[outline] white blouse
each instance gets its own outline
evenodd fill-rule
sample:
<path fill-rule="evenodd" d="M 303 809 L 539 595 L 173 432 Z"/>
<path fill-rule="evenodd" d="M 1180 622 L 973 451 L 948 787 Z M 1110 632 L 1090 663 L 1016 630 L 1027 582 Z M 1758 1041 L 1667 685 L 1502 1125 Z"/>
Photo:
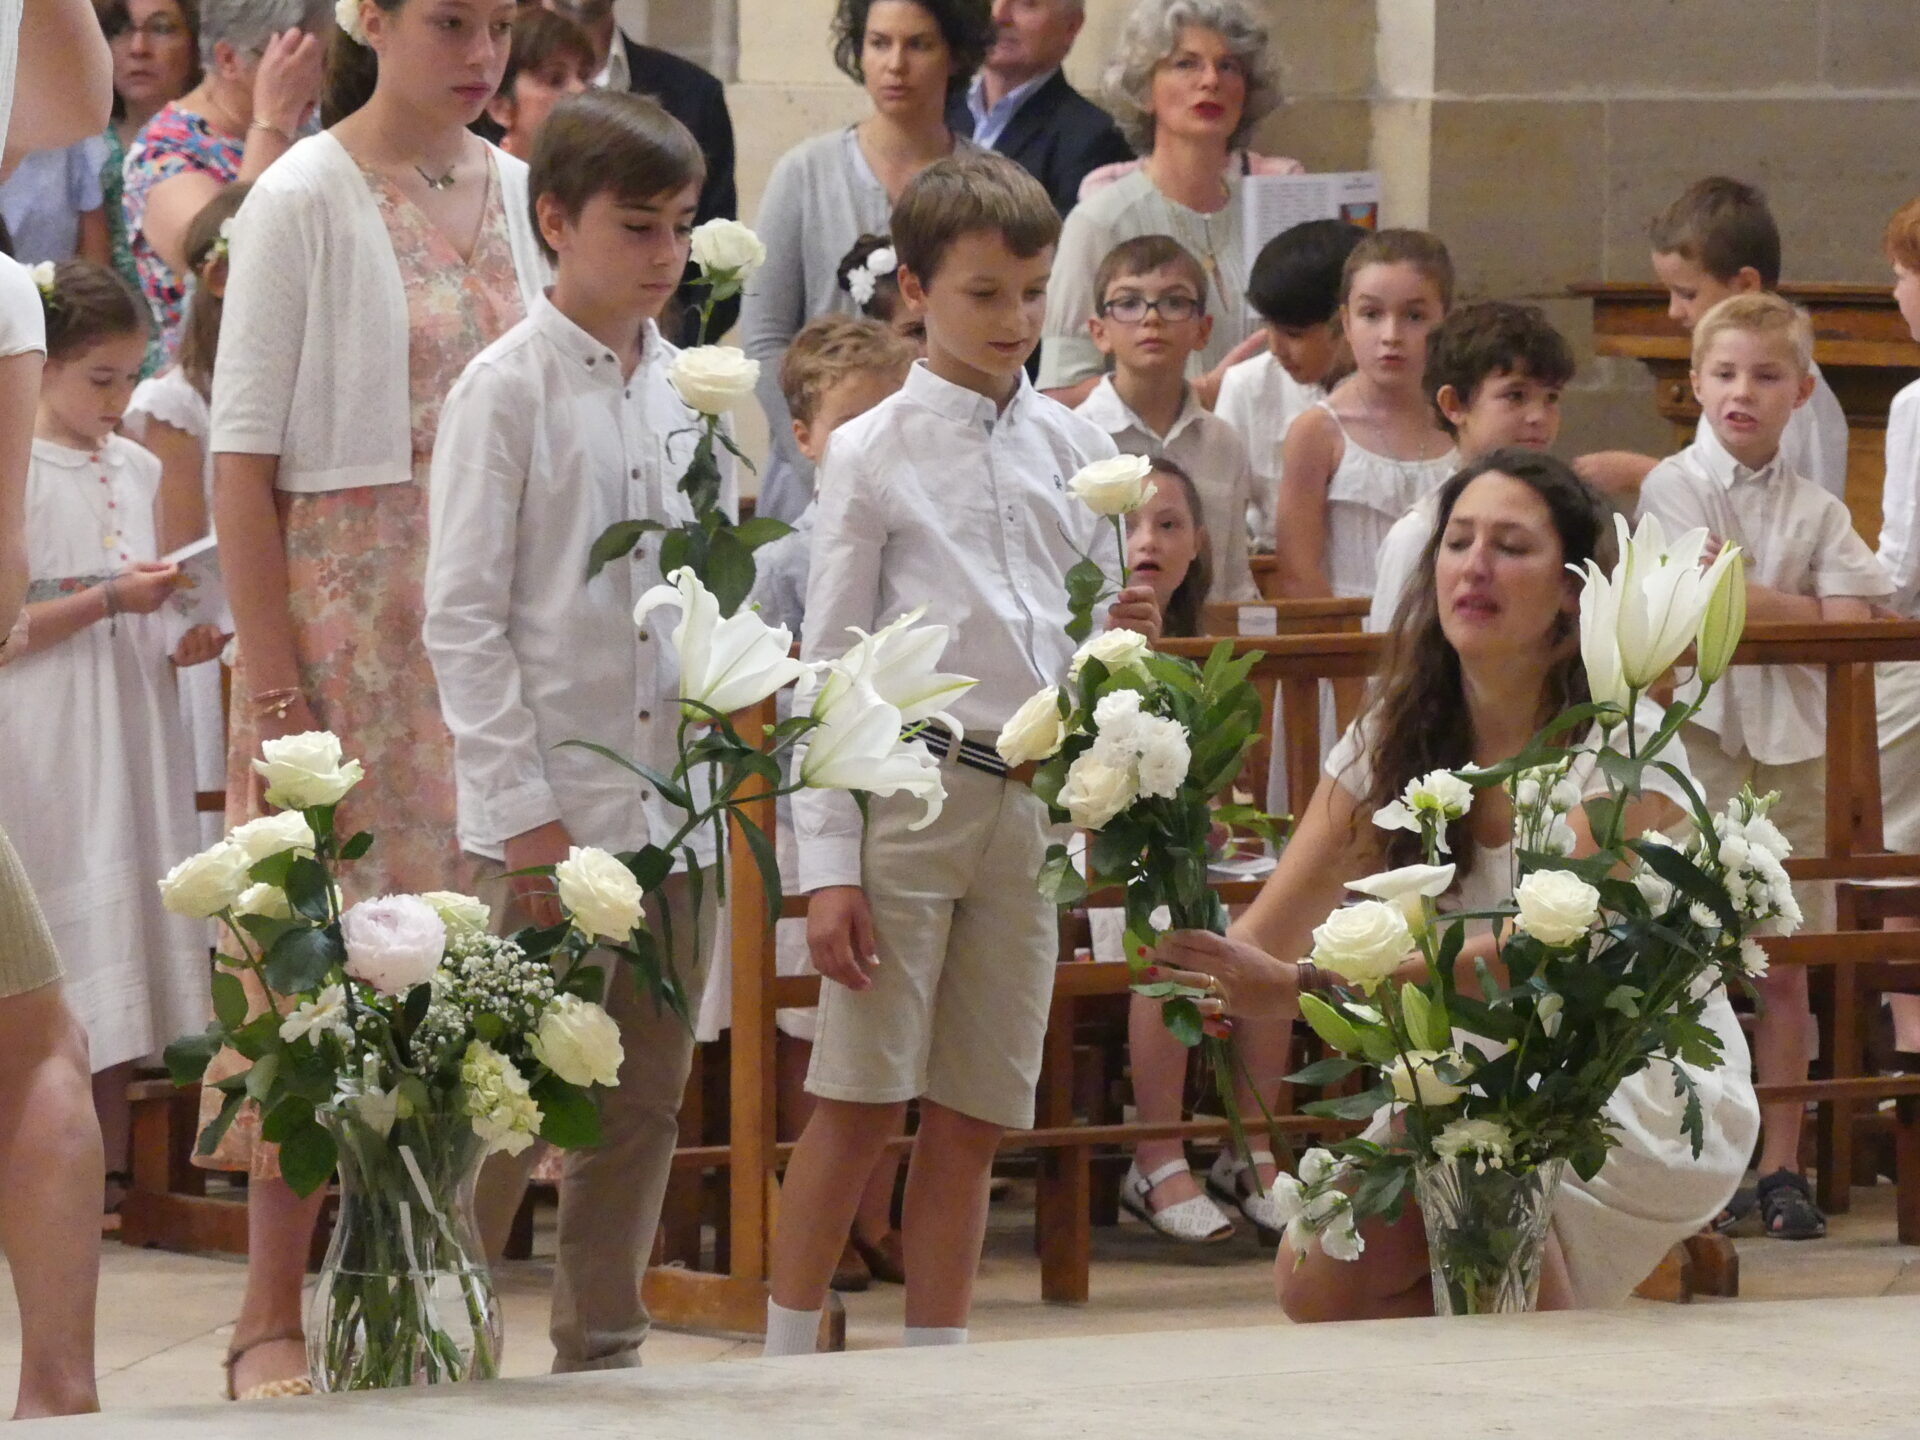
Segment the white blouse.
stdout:
<path fill-rule="evenodd" d="M 39 291 L 26 267 L 6 256 L 0 256 L 0 359 L 20 354 L 45 352 L 45 312 Z"/>
<path fill-rule="evenodd" d="M 236 218 L 212 401 L 212 451 L 280 457 L 276 488 L 297 492 L 318 492 L 411 481 L 408 308 L 401 272 L 375 198 L 354 158 L 329 131 L 298 142 L 256 182 Z M 490 149 L 522 298 L 529 312 L 547 280 L 547 268 L 534 235 L 528 207 L 526 164 L 496 149 Z"/>

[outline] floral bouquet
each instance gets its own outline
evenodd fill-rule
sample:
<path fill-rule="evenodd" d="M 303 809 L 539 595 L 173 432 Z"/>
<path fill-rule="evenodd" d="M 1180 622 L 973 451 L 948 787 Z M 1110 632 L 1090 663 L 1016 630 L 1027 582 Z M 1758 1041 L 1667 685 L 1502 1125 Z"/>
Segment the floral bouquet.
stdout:
<path fill-rule="evenodd" d="M 1038 764 L 1032 787 L 1054 818 L 1091 833 L 1084 877 L 1067 845 L 1050 846 L 1038 881 L 1042 893 L 1059 905 L 1080 903 L 1093 887 L 1117 885 L 1124 889 L 1124 951 L 1131 970 L 1144 970 L 1163 929 L 1195 929 L 1224 934 L 1228 915 L 1208 881 L 1209 844 L 1215 825 L 1243 827 L 1271 842 L 1278 840 L 1274 820 L 1252 806 L 1214 803 L 1232 784 L 1257 737 L 1263 707 L 1247 677 L 1257 656 L 1232 657 L 1232 641 L 1217 645 L 1204 665 L 1154 652 L 1143 635 L 1117 628 L 1083 641 L 1071 660 L 1064 686 L 1048 686 L 1026 701 L 1002 730 L 996 749 L 1010 767 Z M 1226 1022 L 1204 1023 L 1197 1002 L 1207 993 L 1167 982 L 1137 982 L 1134 991 L 1161 1001 L 1169 1031 L 1188 1047 L 1202 1044 L 1240 1154 L 1248 1151 L 1233 1096 L 1235 1059 Z M 1153 493 L 1146 460 L 1124 456 L 1087 466 L 1068 483 L 1074 493 L 1116 528 Z M 1095 560 L 1085 557 L 1068 576 L 1071 606 L 1086 627 L 1107 583 Z"/>
<path fill-rule="evenodd" d="M 627 520 L 612 524 L 594 543 L 589 561 L 590 578 L 614 560 L 628 555 L 646 534 L 661 530 L 660 573 L 666 576 L 685 566 L 717 597 L 722 615 L 732 615 L 752 591 L 755 574 L 753 550 L 791 531 L 784 522 L 762 517 L 735 524 L 721 506 L 722 479 L 717 452 L 722 447 L 751 470 L 751 463 L 735 444 L 722 418 L 753 394 L 761 367 L 735 347 L 704 343 L 715 305 L 740 293 L 748 279 L 766 262 L 765 247 L 751 228 L 731 219 L 715 218 L 694 229 L 691 256 L 700 273 L 695 283 L 705 289 L 700 309 L 700 345 L 680 353 L 670 369 L 669 380 L 682 401 L 698 416 L 699 439 L 678 488 L 690 503 L 695 518 L 674 528 L 657 521 Z"/>
<path fill-rule="evenodd" d="M 1354 1120 L 1382 1116 L 1365 1136 L 1309 1153 L 1278 1190 L 1296 1253 L 1315 1241 L 1334 1258 L 1355 1259 L 1365 1247 L 1356 1225 L 1370 1216 L 1396 1216 L 1415 1190 L 1425 1216 L 1440 1314 L 1533 1307 L 1554 1191 L 1565 1167 L 1591 1180 L 1619 1139 L 1605 1108 L 1624 1081 L 1665 1060 L 1683 1131 L 1700 1154 L 1703 1116 L 1691 1074 L 1720 1064 L 1720 1043 L 1702 1013 L 1721 985 L 1747 985 L 1766 965 L 1749 928 L 1771 920 L 1788 934 L 1801 919 L 1782 865 L 1789 846 L 1765 815 L 1773 800 L 1744 790 L 1716 812 L 1663 752 L 1727 668 L 1745 620 L 1743 559 L 1731 545 L 1703 573 L 1704 529 L 1669 540 L 1651 516 L 1632 537 L 1618 520 L 1623 558 L 1610 578 L 1589 560 L 1580 613 L 1581 645 L 1593 702 L 1568 710 L 1506 764 L 1418 777 L 1373 823 L 1418 834 L 1426 861 L 1350 883 L 1363 900 L 1334 911 L 1314 933 L 1311 961 L 1342 981 L 1324 994 L 1302 993 L 1301 1012 L 1330 1053 L 1290 1078 L 1319 1086 L 1364 1076 L 1362 1091 L 1305 1106 L 1308 1112 Z M 1512 801 L 1511 899 L 1485 910 L 1440 914 L 1436 902 L 1455 887 L 1447 830 L 1467 814 L 1478 791 L 1499 785 Z M 1625 811 L 1651 770 L 1661 771 L 1688 800 L 1693 838 L 1625 834 Z M 1633 723 L 1641 698 L 1693 644 L 1699 693 L 1667 708 L 1649 736 Z M 1492 950 L 1473 961 L 1474 984 L 1460 983 L 1471 923 L 1492 927 Z M 1597 850 L 1577 859 L 1569 814 L 1583 806 Z M 1604 778 L 1606 796 L 1582 802 L 1592 773 Z"/>
<path fill-rule="evenodd" d="M 624 866 L 602 851 L 578 850 L 557 871 L 567 924 L 506 938 L 490 934 L 488 908 L 472 897 L 448 892 L 387 896 L 343 907 L 334 871 L 369 852 L 371 834 L 337 835 L 336 808 L 364 774 L 330 733 L 314 732 L 266 741 L 255 765 L 278 812 L 239 826 L 215 846 L 178 864 L 159 884 L 167 909 L 223 926 L 211 982 L 214 1018 L 203 1033 L 170 1044 L 165 1057 L 176 1084 L 199 1083 L 216 1051 L 230 1047 L 252 1065 L 215 1083 L 225 1100 L 198 1147 L 209 1154 L 249 1100 L 261 1109 L 263 1139 L 279 1143 L 282 1174 L 297 1194 L 310 1194 L 342 1169 L 343 1209 L 316 1302 L 326 1312 L 309 1345 L 316 1382 L 330 1390 L 490 1377 L 498 1372 L 499 1320 L 485 1263 L 472 1235 L 469 1208 L 478 1161 L 493 1150 L 522 1151 L 538 1136 L 563 1147 L 597 1144 L 600 1125 L 591 1087 L 615 1085 L 622 1052 L 615 1024 L 596 1001 L 604 975 L 585 960 L 595 944 L 623 949 L 644 938 L 640 889 Z M 256 1011 L 243 976 L 266 1003 Z"/>

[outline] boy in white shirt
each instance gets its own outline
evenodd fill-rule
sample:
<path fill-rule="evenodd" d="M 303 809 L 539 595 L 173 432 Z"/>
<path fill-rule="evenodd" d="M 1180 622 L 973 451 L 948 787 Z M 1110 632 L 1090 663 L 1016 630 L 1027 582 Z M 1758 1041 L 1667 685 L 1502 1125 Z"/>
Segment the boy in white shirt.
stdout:
<path fill-rule="evenodd" d="M 1774 294 L 1756 293 L 1732 296 L 1708 311 L 1694 328 L 1692 380 L 1711 433 L 1651 471 L 1641 493 L 1641 512 L 1660 517 L 1671 535 L 1704 525 L 1717 546 L 1737 542 L 1745 553 L 1750 621 L 1863 621 L 1893 589 L 1882 566 L 1855 532 L 1844 503 L 1792 468 L 1782 442 L 1790 417 L 1812 394 L 1812 325 L 1806 314 Z M 1735 667 L 1714 690 L 1685 737 L 1696 778 L 1712 803 L 1723 803 L 1742 783 L 1783 796 L 1771 816 L 1802 858 L 1825 853 L 1824 679 L 1811 666 Z M 1780 1239 L 1817 1238 L 1826 1227 L 1798 1165 L 1802 1102 L 1786 1101 L 1764 1106 L 1758 1194 L 1765 1233 Z M 1761 1083 L 1801 1083 L 1807 1079 L 1810 1014 L 1806 968 L 1782 966 L 1756 982 L 1763 1002 L 1753 1050 Z M 1809 932 L 1833 929 L 1832 885 L 1815 881 L 1795 886 Z"/>
<path fill-rule="evenodd" d="M 1650 225 L 1653 270 L 1670 295 L 1669 316 L 1690 331 L 1719 302 L 1733 295 L 1776 292 L 1782 269 L 1780 234 L 1763 193 L 1756 187 L 1728 177 L 1714 176 L 1695 182 Z M 1780 441 L 1790 468 L 1844 502 L 1849 435 L 1844 410 L 1811 357 L 1806 365 L 1813 385 L 1808 401 L 1795 410 Z M 1575 470 L 1630 511 L 1643 481 L 1657 462 L 1653 457 L 1612 450 L 1580 457 Z M 1711 429 L 1704 414 L 1696 428 L 1696 441 L 1708 439 Z"/>
<path fill-rule="evenodd" d="M 444 403 L 433 462 L 425 637 L 454 744 L 462 846 L 508 872 L 558 863 L 578 844 L 622 852 L 670 839 L 680 817 L 638 776 L 564 740 L 590 740 L 664 773 L 675 765 L 677 667 L 664 633 L 633 626 L 634 601 L 659 579 L 656 546 L 644 545 L 587 579 L 589 549 L 606 526 L 627 517 L 676 523 L 693 515 L 676 485 L 691 456 L 697 422 L 666 378 L 676 352 L 655 323 L 681 281 L 705 164 L 696 140 L 653 100 L 596 90 L 556 106 L 537 139 L 528 183 L 541 243 L 556 273 L 526 319 L 473 359 Z M 694 1040 L 686 1022 L 640 996 L 626 961 L 611 963 L 605 1004 L 621 1027 L 624 1055 L 617 1086 L 599 1093 L 604 1143 L 565 1153 L 551 1332 L 555 1372 L 635 1366 L 650 1321 L 638 1295 L 664 1196 Z M 663 888 L 673 941 L 671 960 L 690 996 L 701 994 L 708 947 L 696 944 L 691 884 L 682 872 Z M 501 1244 L 532 1164 L 532 1151 L 519 1161 L 496 1157 L 482 1183 L 482 1223 L 491 1247 Z M 523 875 L 496 887 L 496 922 L 503 930 L 560 919 L 551 879 Z M 703 867 L 715 861 L 710 835 L 694 842 Z M 710 899 L 698 929 L 713 936 Z M 650 904 L 650 929 L 666 933 Z"/>
<path fill-rule="evenodd" d="M 822 470 L 802 653 L 817 661 L 846 651 L 850 625 L 871 633 L 920 605 L 952 634 L 941 667 L 979 680 L 951 706 L 965 743 L 936 727 L 924 737 L 945 760 L 946 805 L 934 825 L 914 832 L 920 808 L 875 801 L 869 817 L 820 790 L 794 796 L 801 888 L 810 894 L 808 942 L 824 982 L 808 1085 L 818 1102 L 786 1173 L 771 1253 L 766 1355 L 812 1352 L 828 1282 L 873 1161 L 918 1097 L 921 1115 L 904 1200 L 907 1344 L 963 1343 L 984 1232 L 991 1165 L 1004 1129 L 1029 1127 L 1057 956 L 1057 915 L 1035 884 L 1046 846 L 1057 834 L 1040 799 L 997 759 L 992 739 L 1036 688 L 1061 681 L 1072 653 L 1064 575 L 1083 553 L 1118 568 L 1111 528 L 1069 495 L 1065 484 L 1084 464 L 1116 453 L 1104 433 L 1031 388 L 1023 368 L 1040 335 L 1059 219 L 1043 187 L 1015 163 L 990 153 L 937 161 L 906 186 L 891 217 L 903 296 L 926 317 L 927 359 L 913 367 L 903 390 L 835 432 Z M 1107 620 L 1155 637 L 1159 619 L 1149 586 L 1122 591 Z"/>
<path fill-rule="evenodd" d="M 1325 398 L 1329 380 L 1351 365 L 1339 321 L 1341 281 L 1347 257 L 1368 231 L 1341 220 L 1314 220 L 1293 226 L 1264 244 L 1250 272 L 1247 300 L 1263 322 L 1268 349 L 1230 368 L 1222 382 L 1214 412 L 1238 430 L 1248 450 L 1254 474 L 1253 499 L 1248 521 L 1257 551 L 1271 551 L 1275 529 L 1274 505 L 1280 476 L 1281 448 L 1292 420 Z"/>
<path fill-rule="evenodd" d="M 1462 468 L 1497 449 L 1512 447 L 1545 451 L 1554 445 L 1561 423 L 1560 397 L 1576 368 L 1569 345 L 1538 307 L 1499 301 L 1486 301 L 1457 307 L 1428 336 L 1423 385 L 1443 428 L 1455 438 Z M 1397 610 L 1433 534 L 1441 490 L 1431 490 L 1389 530 L 1380 548 L 1367 630 L 1381 633 L 1391 628 Z"/>
<path fill-rule="evenodd" d="M 1091 339 L 1113 366 L 1075 410 L 1109 435 L 1122 453 L 1172 460 L 1193 482 L 1203 504 L 1203 524 L 1210 541 L 1214 600 L 1243 601 L 1258 598 L 1248 561 L 1247 510 L 1252 497 L 1253 477 L 1245 444 L 1232 425 L 1202 407 L 1185 378 L 1186 360 L 1205 346 L 1214 320 L 1205 311 L 1207 277 L 1198 260 L 1170 236 L 1146 235 L 1121 242 L 1103 259 L 1095 276 L 1096 313 L 1088 320 Z"/>

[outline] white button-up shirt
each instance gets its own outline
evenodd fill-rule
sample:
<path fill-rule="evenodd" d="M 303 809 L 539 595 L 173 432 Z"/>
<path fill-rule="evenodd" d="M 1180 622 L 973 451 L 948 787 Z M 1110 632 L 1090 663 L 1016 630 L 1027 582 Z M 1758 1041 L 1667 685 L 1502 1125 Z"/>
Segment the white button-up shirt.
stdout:
<path fill-rule="evenodd" d="M 1882 499 L 1883 521 L 1878 543 L 1878 555 L 1896 588 L 1891 607 L 1910 617 L 1920 615 L 1920 380 L 1898 391 L 1891 406 L 1885 444 L 1885 476 Z"/>
<path fill-rule="evenodd" d="M 609 525 L 628 518 L 680 523 L 692 514 L 677 486 L 697 441 L 697 419 L 667 383 L 675 350 L 649 323 L 640 365 L 623 381 L 618 358 L 542 297 L 529 316 L 472 360 L 444 403 L 433 457 L 425 637 L 455 748 L 460 839 L 468 851 L 499 858 L 506 840 L 558 819 L 575 842 L 619 851 L 668 840 L 684 817 L 640 778 L 592 751 L 555 747 L 567 740 L 589 740 L 666 773 L 675 765 L 677 662 L 667 638 L 678 612 L 660 611 L 637 630 L 631 615 L 638 595 L 659 581 L 656 534 L 587 580 L 590 546 Z M 705 828 L 694 844 L 703 864 L 712 862 L 712 836 Z"/>
<path fill-rule="evenodd" d="M 1076 410 L 1107 433 L 1122 453 L 1170 460 L 1192 478 L 1201 501 L 1213 568 L 1212 600 L 1243 601 L 1259 598 L 1249 565 L 1247 513 L 1255 485 L 1246 445 L 1234 427 L 1199 404 L 1190 388 L 1186 391 L 1183 407 L 1164 436 L 1157 433 L 1122 400 L 1110 377 L 1104 377 Z"/>
<path fill-rule="evenodd" d="M 984 396 L 938 377 L 919 361 L 901 391 L 835 431 L 820 475 L 802 654 L 811 661 L 837 657 L 851 645 L 850 625 L 872 632 L 924 604 L 927 622 L 947 625 L 951 637 L 939 668 L 975 677 L 979 683 L 948 707 L 970 736 L 990 744 L 1016 709 L 1043 686 L 1062 682 L 1075 646 L 1067 637 L 1066 572 L 1086 553 L 1117 577 L 1119 555 L 1112 527 L 1069 494 L 1065 484 L 1084 464 L 1116 454 L 1112 441 L 1094 425 L 1032 389 L 1025 376 L 1003 412 Z M 860 883 L 862 824 L 857 808 L 845 793 L 803 790 L 793 797 L 801 890 Z"/>
<path fill-rule="evenodd" d="M 1780 441 L 1780 453 L 1792 470 L 1844 502 L 1845 494 L 1849 431 L 1844 410 L 1816 363 L 1809 368 L 1816 385 L 1808 400 L 1794 410 Z M 1711 437 L 1710 423 L 1704 413 L 1696 425 L 1696 441 Z"/>
<path fill-rule="evenodd" d="M 1878 559 L 1853 529 L 1849 511 L 1837 497 L 1791 470 L 1784 452 L 1758 471 L 1743 466 L 1710 434 L 1655 467 L 1643 485 L 1639 513 L 1657 515 L 1671 535 L 1699 526 L 1744 550 L 1749 581 L 1793 595 L 1878 600 L 1889 595 L 1893 587 Z M 1781 766 L 1815 758 L 1825 752 L 1824 673 L 1811 665 L 1732 668 L 1708 697 L 1696 723 L 1718 736 L 1726 752 Z"/>
<path fill-rule="evenodd" d="M 1255 479 L 1250 522 L 1260 549 L 1272 549 L 1275 540 L 1277 487 L 1281 472 L 1281 452 L 1287 430 L 1295 418 L 1325 398 L 1327 391 L 1323 385 L 1303 385 L 1293 379 L 1268 350 L 1230 367 L 1222 381 L 1214 412 L 1237 430 L 1246 446 Z"/>

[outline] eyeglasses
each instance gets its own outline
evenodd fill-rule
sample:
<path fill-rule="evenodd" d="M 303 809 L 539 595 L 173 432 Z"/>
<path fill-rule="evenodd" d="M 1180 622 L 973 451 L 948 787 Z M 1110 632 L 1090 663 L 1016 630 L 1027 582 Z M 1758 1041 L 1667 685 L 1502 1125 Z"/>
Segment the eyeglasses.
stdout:
<path fill-rule="evenodd" d="M 1151 300 L 1138 295 L 1123 295 L 1103 305 L 1100 312 L 1105 316 L 1124 324 L 1136 324 L 1144 321 L 1148 313 L 1152 312 L 1168 323 L 1180 323 L 1191 319 L 1203 310 L 1202 302 L 1192 296 L 1177 292 Z"/>
<path fill-rule="evenodd" d="M 152 42 L 162 42 L 179 38 L 187 34 L 187 27 L 178 19 L 164 15 L 156 15 L 138 24 L 128 21 L 110 33 L 110 40 L 124 40 L 139 36 L 143 36 Z"/>

